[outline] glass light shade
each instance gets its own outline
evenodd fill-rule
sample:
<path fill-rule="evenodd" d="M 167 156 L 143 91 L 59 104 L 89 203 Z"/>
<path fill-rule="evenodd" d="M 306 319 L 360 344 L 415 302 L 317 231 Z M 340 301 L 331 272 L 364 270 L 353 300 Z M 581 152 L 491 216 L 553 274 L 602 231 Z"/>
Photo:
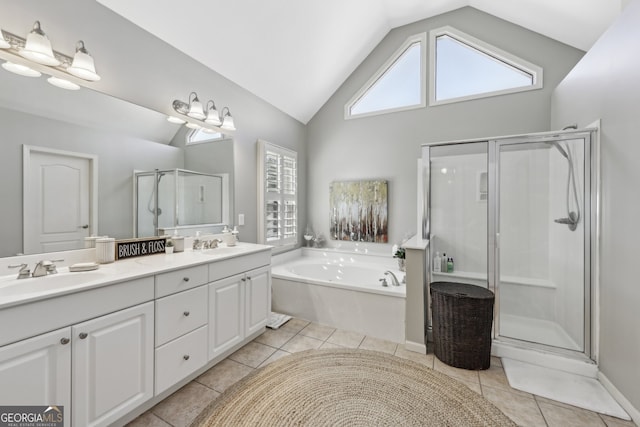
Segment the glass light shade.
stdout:
<path fill-rule="evenodd" d="M 79 90 L 80 86 L 77 84 L 67 80 L 55 77 L 56 76 L 52 76 L 47 79 L 49 83 L 55 86 L 63 89 L 72 90 Z"/>
<path fill-rule="evenodd" d="M 190 103 L 189 106 L 189 110 L 187 114 L 189 116 L 196 119 L 201 120 L 205 119 L 206 116 L 205 116 L 202 104 L 196 96 Z"/>
<path fill-rule="evenodd" d="M 213 108 L 208 110 L 206 119 L 205 120 L 206 123 L 216 126 L 219 126 L 221 123 L 218 112 L 215 108 Z"/>
<path fill-rule="evenodd" d="M 41 73 L 28 67 L 23 65 L 10 62 L 6 62 L 1 65 L 6 70 L 19 75 L 30 77 L 40 77 Z"/>
<path fill-rule="evenodd" d="M 185 127 L 192 129 L 201 129 L 202 127 L 200 125 L 193 123 L 186 123 Z"/>
<path fill-rule="evenodd" d="M 179 118 L 174 116 L 168 116 L 167 119 L 168 122 L 176 124 L 184 124 L 185 122 L 185 120 Z"/>
<path fill-rule="evenodd" d="M 236 130 L 233 117 L 228 113 L 227 114 L 224 118 L 223 122 L 221 126 L 221 129 L 229 131 L 234 131 Z"/>
<path fill-rule="evenodd" d="M 0 31 L 0 48 L 5 49 L 10 48 L 11 46 L 9 42 L 5 39 L 3 34 L 1 30 Z"/>
<path fill-rule="evenodd" d="M 25 46 L 19 52 L 20 55 L 28 59 L 41 64 L 52 66 L 56 66 L 60 65 L 60 61 L 55 58 L 50 41 L 46 35 L 41 31 L 39 21 L 36 21 L 32 31 L 27 36 Z"/>
<path fill-rule="evenodd" d="M 202 131 L 207 134 L 219 134 L 219 132 L 213 129 L 207 128 L 202 128 Z"/>
<path fill-rule="evenodd" d="M 67 72 L 77 77 L 90 81 L 96 81 L 100 80 L 100 76 L 96 72 L 93 58 L 82 48 L 77 50 L 74 56 L 73 60 L 72 65 L 67 68 Z"/>

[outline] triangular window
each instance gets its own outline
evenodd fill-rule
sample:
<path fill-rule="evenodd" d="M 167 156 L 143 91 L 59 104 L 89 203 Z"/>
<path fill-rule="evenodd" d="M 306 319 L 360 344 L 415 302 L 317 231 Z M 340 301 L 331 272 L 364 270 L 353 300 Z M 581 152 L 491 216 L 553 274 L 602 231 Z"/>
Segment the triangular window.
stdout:
<path fill-rule="evenodd" d="M 542 88 L 542 68 L 450 27 L 446 27 L 430 32 L 430 105 L 453 102 Z"/>
<path fill-rule="evenodd" d="M 425 88 L 426 34 L 424 33 L 409 38 L 403 44 L 356 94 L 345 106 L 345 118 L 349 118 L 380 114 L 396 111 L 425 107 L 426 103 Z"/>

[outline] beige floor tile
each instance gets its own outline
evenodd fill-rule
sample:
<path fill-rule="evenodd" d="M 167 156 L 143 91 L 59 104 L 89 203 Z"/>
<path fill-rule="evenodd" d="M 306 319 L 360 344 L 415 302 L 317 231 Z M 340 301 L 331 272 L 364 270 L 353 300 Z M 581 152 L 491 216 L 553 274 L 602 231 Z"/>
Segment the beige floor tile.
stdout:
<path fill-rule="evenodd" d="M 157 405 L 152 409 L 153 413 L 160 418 L 175 427 L 189 426 L 197 415 L 220 394 L 199 383 L 193 381 L 188 384 Z"/>
<path fill-rule="evenodd" d="M 434 357 L 434 369 L 438 371 L 446 374 L 452 377 L 466 381 L 471 383 L 475 383 L 479 384 L 478 371 L 462 369 L 449 366 L 441 361 L 436 357 Z"/>
<path fill-rule="evenodd" d="M 540 403 L 545 403 L 554 405 L 569 409 L 581 409 L 574 406 L 561 402 L 549 399 L 541 396 L 535 395 L 534 396 L 540 407 Z"/>
<path fill-rule="evenodd" d="M 167 423 L 157 416 L 151 411 L 148 411 L 132 421 L 126 427 L 171 427 L 171 425 Z"/>
<path fill-rule="evenodd" d="M 256 338 L 254 341 L 263 344 L 267 345 L 272 347 L 279 348 L 293 337 L 295 333 L 282 329 L 277 329 L 275 330 L 267 328 L 265 332 Z"/>
<path fill-rule="evenodd" d="M 290 332 L 296 334 L 306 327 L 310 322 L 305 320 L 296 318 L 292 318 L 278 329 Z"/>
<path fill-rule="evenodd" d="M 328 342 L 349 348 L 357 348 L 361 343 L 365 337 L 364 335 L 355 332 L 338 329 L 330 335 L 327 339 Z"/>
<path fill-rule="evenodd" d="M 403 345 L 398 345 L 396 350 L 395 355 L 402 358 L 411 360 L 424 365 L 430 368 L 433 368 L 434 362 L 434 354 L 424 354 L 408 350 L 405 349 Z"/>
<path fill-rule="evenodd" d="M 336 329 L 328 326 L 322 325 L 315 323 L 311 323 L 308 325 L 299 332 L 299 334 L 325 341 Z"/>
<path fill-rule="evenodd" d="M 288 352 L 293 353 L 308 350 L 314 349 L 318 349 L 323 343 L 323 341 L 314 338 L 301 335 L 297 335 L 283 345 L 281 349 Z"/>
<path fill-rule="evenodd" d="M 318 348 L 321 349 L 338 349 L 345 348 L 345 347 L 329 342 L 325 342 Z"/>
<path fill-rule="evenodd" d="M 512 389 L 511 388 L 503 368 L 498 366 L 491 365 L 489 369 L 485 370 L 478 370 L 480 382 L 483 386 L 487 386 L 507 389 L 508 390 Z"/>
<path fill-rule="evenodd" d="M 278 350 L 274 353 L 257 368 L 261 368 L 281 358 L 292 354 L 290 353 L 282 350 Z"/>
<path fill-rule="evenodd" d="M 361 349 L 377 351 L 390 354 L 394 354 L 398 345 L 399 344 L 389 341 L 371 337 L 367 335 L 362 342 L 359 347 Z"/>
<path fill-rule="evenodd" d="M 229 359 L 225 359 L 198 377 L 196 381 L 220 393 L 224 391 L 229 387 L 255 370 L 250 367 Z"/>
<path fill-rule="evenodd" d="M 526 427 L 533 426 L 547 427 L 545 421 L 534 398 L 520 395 L 501 388 L 495 388 L 487 386 L 482 387 L 483 396 L 493 403 L 504 413 L 520 426 Z"/>
<path fill-rule="evenodd" d="M 577 408 L 571 409 L 544 402 L 538 402 L 538 405 L 547 423 L 548 427 L 605 427 L 606 425 L 596 413 L 582 409 Z"/>
<path fill-rule="evenodd" d="M 258 367 L 263 362 L 271 356 L 276 351 L 273 347 L 255 342 L 250 342 L 229 356 L 230 359 L 254 368 Z"/>
<path fill-rule="evenodd" d="M 499 357 L 491 356 L 491 366 L 493 366 L 502 367 L 502 363 L 500 358 Z"/>
<path fill-rule="evenodd" d="M 632 421 L 624 420 L 614 417 L 602 414 L 598 414 L 608 427 L 634 427 L 637 425 Z"/>

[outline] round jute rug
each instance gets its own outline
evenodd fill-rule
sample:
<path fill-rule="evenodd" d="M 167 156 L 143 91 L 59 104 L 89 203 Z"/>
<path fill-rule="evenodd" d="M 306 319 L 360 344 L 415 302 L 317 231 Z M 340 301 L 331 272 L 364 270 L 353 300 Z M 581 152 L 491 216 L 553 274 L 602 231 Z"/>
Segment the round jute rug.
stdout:
<path fill-rule="evenodd" d="M 284 357 L 254 372 L 227 390 L 197 417 L 192 426 L 395 426 L 516 426 L 513 422 L 491 403 L 459 382 L 445 375 L 412 361 L 373 351 L 347 349 L 333 350 L 311 350 Z"/>

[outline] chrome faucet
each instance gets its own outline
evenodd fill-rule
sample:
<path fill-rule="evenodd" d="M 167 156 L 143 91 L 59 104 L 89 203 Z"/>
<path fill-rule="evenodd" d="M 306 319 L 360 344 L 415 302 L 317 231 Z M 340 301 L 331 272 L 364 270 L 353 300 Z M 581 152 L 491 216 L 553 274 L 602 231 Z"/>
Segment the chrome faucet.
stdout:
<path fill-rule="evenodd" d="M 54 260 L 50 261 L 44 260 L 40 260 L 36 265 L 32 274 L 32 277 L 40 277 L 45 276 L 51 274 L 56 274 L 57 270 L 56 265 L 53 263 L 62 261 L 64 260 Z"/>
<path fill-rule="evenodd" d="M 400 286 L 400 283 L 394 273 L 390 271 L 386 271 L 384 272 L 385 276 L 390 275 L 391 277 L 391 284 L 394 286 Z M 384 287 L 384 284 L 383 285 Z"/>
<path fill-rule="evenodd" d="M 12 268 L 20 268 L 17 279 L 22 279 L 29 278 L 31 274 L 30 275 L 30 271 L 27 267 L 29 266 L 25 263 L 21 263 L 23 264 L 15 265 L 10 265 L 7 267 Z"/>

